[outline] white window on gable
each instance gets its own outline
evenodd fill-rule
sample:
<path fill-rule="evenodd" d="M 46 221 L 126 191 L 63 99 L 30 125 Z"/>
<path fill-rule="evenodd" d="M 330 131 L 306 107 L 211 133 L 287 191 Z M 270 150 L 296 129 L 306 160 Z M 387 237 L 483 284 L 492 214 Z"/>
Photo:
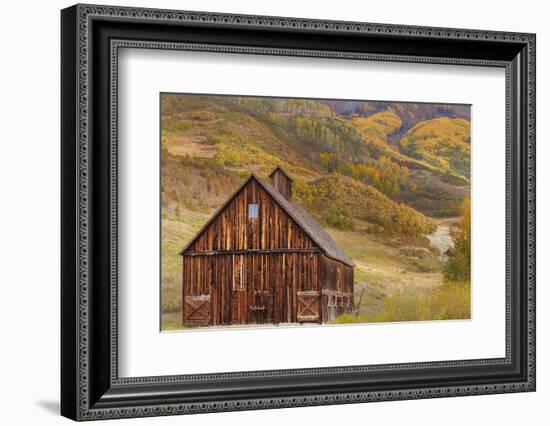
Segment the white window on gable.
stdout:
<path fill-rule="evenodd" d="M 258 204 L 254 203 L 250 203 L 249 205 L 248 203 L 248 218 L 251 219 L 258 218 L 258 214 L 259 210 L 258 208 Z"/>

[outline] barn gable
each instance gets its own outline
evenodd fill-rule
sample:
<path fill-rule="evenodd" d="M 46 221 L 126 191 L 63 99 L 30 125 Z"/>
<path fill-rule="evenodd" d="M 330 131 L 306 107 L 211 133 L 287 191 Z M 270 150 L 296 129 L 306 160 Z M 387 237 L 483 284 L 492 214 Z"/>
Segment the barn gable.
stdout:
<path fill-rule="evenodd" d="M 181 250 L 180 255 L 191 252 L 238 250 L 299 249 L 319 248 L 329 257 L 353 268 L 354 264 L 326 231 L 303 208 L 292 202 L 276 188 L 253 174 L 249 178 L 210 219 L 198 232 L 194 238 Z M 278 168 L 271 173 L 285 173 L 282 169 Z"/>
<path fill-rule="evenodd" d="M 264 182 L 253 174 L 228 200 L 221 208 L 216 211 L 210 219 L 180 253 L 184 253 L 262 250 L 287 249 L 319 249 L 311 238 L 292 218 L 264 187 Z"/>

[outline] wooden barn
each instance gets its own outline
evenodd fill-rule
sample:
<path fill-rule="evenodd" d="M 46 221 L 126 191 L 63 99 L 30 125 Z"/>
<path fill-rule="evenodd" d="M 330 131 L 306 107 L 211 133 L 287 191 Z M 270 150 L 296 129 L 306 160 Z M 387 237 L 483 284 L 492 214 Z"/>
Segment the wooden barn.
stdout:
<path fill-rule="evenodd" d="M 188 327 L 247 324 L 320 323 L 332 321 L 336 316 L 353 310 L 354 263 L 319 224 L 301 207 L 292 202 L 292 178 L 282 169 L 278 167 L 270 174 L 271 184 L 252 174 L 244 183 L 212 217 L 180 252 L 183 258 L 183 326 Z"/>

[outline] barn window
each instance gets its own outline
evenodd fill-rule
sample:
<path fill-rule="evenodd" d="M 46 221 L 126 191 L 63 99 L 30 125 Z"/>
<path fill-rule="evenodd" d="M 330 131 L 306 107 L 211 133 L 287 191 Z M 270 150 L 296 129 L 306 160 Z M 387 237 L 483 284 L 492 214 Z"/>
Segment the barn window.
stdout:
<path fill-rule="evenodd" d="M 257 218 L 258 216 L 258 204 L 254 203 L 250 203 L 249 205 L 248 203 L 248 218 Z"/>

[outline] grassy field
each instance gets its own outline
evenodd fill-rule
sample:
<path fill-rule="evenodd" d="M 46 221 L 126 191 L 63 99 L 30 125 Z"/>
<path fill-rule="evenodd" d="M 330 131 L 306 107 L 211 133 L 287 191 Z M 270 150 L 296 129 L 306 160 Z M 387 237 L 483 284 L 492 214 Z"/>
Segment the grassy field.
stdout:
<path fill-rule="evenodd" d="M 412 321 L 427 320 L 464 319 L 470 318 L 470 287 L 468 283 L 445 283 L 443 279 L 443 268 L 445 259 L 435 245 L 428 250 L 423 248 L 399 246 L 381 236 L 374 236 L 360 231 L 350 232 L 328 230 L 335 240 L 355 260 L 355 303 L 356 313 L 342 316 L 336 319 L 335 323 Z M 438 220 L 438 232 L 445 234 L 452 220 Z"/>
<path fill-rule="evenodd" d="M 179 253 L 184 246 L 186 242 L 190 240 L 210 216 L 209 214 L 199 213 L 188 210 L 178 209 L 177 211 L 173 210 L 163 210 L 162 219 L 162 244 L 161 249 L 162 263 L 162 272 L 161 270 L 162 281 L 161 302 L 162 322 L 161 326 L 162 330 L 170 330 L 182 328 L 182 321 L 181 312 L 182 302 L 181 298 L 182 294 L 182 259 Z"/>

